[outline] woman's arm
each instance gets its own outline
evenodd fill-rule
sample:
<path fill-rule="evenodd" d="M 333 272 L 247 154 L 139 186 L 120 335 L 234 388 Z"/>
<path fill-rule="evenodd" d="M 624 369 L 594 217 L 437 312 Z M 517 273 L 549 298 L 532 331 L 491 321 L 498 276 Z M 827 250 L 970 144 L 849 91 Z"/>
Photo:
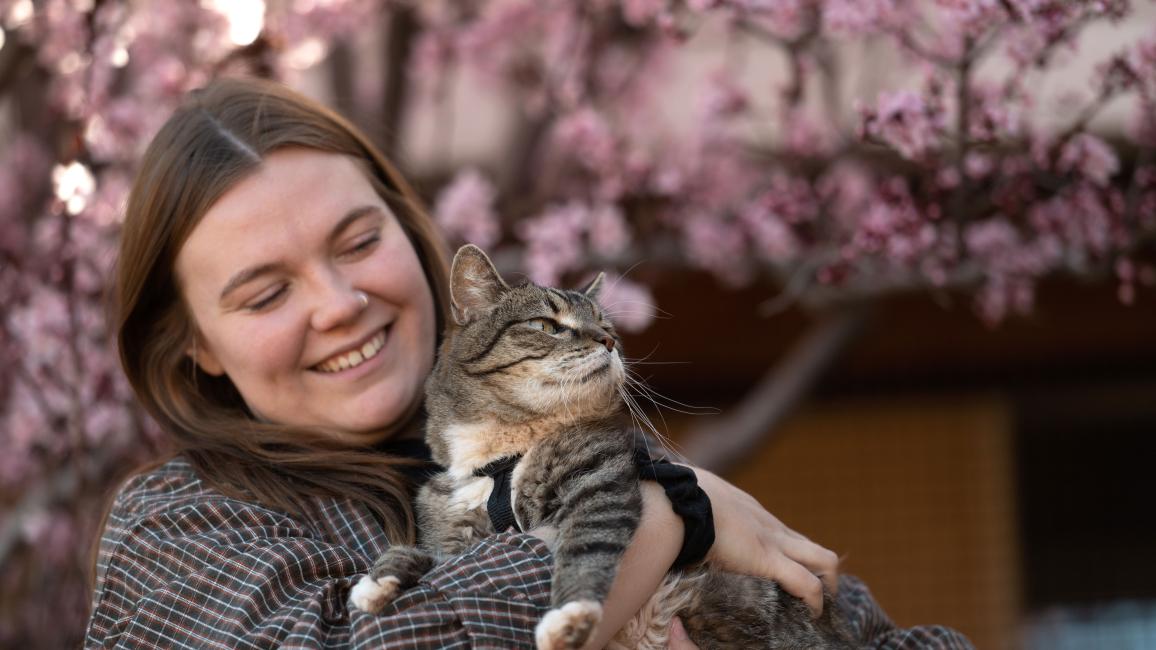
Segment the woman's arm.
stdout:
<path fill-rule="evenodd" d="M 369 568 L 370 560 L 362 550 L 322 538 L 295 519 L 245 501 L 197 495 L 189 499 L 170 486 L 161 493 L 138 494 L 114 508 L 107 525 L 98 562 L 97 591 L 85 646 L 91 648 L 239 648 L 306 647 L 313 648 L 532 647 L 537 619 L 548 607 L 553 560 L 546 545 L 529 535 L 507 533 L 490 537 L 427 573 L 418 587 L 408 590 L 379 616 L 349 610 L 346 604 L 350 583 Z M 372 526 L 372 516 L 341 509 L 340 518 L 350 527 Z"/>
<path fill-rule="evenodd" d="M 655 592 L 677 556 L 682 542 L 682 522 L 673 512 L 661 486 L 652 482 L 641 482 L 643 509 L 639 526 L 623 556 L 609 594 L 603 608 L 603 618 L 586 648 L 603 648 L 616 633 L 634 616 Z M 553 547 L 557 532 L 552 526 L 529 531 Z"/>
<path fill-rule="evenodd" d="M 713 474 L 700 469 L 695 469 L 700 485 L 711 499 L 716 529 L 716 540 L 707 559 L 717 566 L 731 571 L 775 579 L 789 592 L 805 600 L 817 614 L 822 608 L 822 586 L 824 581 L 835 581 L 837 574 L 837 557 L 831 552 L 815 544 L 787 527 L 767 511 L 752 497 Z M 682 543 L 683 531 L 682 521 L 673 511 L 662 487 L 655 482 L 642 481 L 643 513 L 640 525 L 623 558 L 603 611 L 603 618 L 588 648 L 601 648 L 635 615 L 656 590 L 677 556 Z M 550 527 L 530 532 L 552 545 L 557 532 Z M 816 573 L 824 576 L 822 582 Z"/>

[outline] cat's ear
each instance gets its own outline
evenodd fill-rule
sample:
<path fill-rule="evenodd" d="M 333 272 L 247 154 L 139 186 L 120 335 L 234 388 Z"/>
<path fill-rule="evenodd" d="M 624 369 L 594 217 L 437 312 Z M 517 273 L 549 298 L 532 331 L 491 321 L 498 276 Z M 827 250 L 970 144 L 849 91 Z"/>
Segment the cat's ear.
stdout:
<path fill-rule="evenodd" d="M 600 272 L 582 291 L 582 293 L 592 300 L 597 301 L 600 293 L 602 289 L 605 276 L 605 272 Z"/>
<path fill-rule="evenodd" d="M 464 325 L 473 320 L 498 301 L 502 294 L 509 289 L 486 254 L 479 248 L 471 244 L 467 244 L 459 249 L 452 262 L 450 287 L 452 316 L 457 324 Z"/>

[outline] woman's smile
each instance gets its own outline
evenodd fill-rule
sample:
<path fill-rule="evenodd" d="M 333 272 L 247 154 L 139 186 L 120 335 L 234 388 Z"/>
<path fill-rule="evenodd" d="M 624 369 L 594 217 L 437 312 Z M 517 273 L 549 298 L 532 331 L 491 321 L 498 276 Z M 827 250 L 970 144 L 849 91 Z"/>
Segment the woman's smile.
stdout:
<path fill-rule="evenodd" d="M 388 333 L 388 326 L 373 334 L 362 343 L 350 346 L 343 351 L 333 354 L 324 361 L 313 366 L 315 370 L 325 374 L 339 374 L 365 366 L 364 370 L 375 367 L 380 364 L 369 363 L 384 356 L 380 354 L 386 344 Z"/>

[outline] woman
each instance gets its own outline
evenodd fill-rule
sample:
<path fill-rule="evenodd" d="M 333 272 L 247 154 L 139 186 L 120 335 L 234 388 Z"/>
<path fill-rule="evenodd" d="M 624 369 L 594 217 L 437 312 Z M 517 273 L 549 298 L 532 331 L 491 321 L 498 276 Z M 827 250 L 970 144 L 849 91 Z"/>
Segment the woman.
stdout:
<path fill-rule="evenodd" d="M 534 624 L 549 604 L 550 530 L 498 534 L 435 569 L 380 617 L 347 608 L 348 589 L 390 543 L 412 542 L 415 535 L 411 497 L 424 472 L 421 398 L 448 303 L 445 253 L 436 231 L 403 178 L 355 129 L 335 114 L 274 83 L 223 79 L 193 93 L 152 140 L 129 198 L 115 288 L 116 323 L 123 367 L 144 406 L 176 440 L 178 452 L 171 460 L 133 477 L 118 491 L 99 546 L 88 646 L 163 647 L 518 647 L 532 644 Z M 698 476 L 713 505 L 717 538 L 709 558 L 730 569 L 772 577 L 817 609 L 822 606 L 821 578 L 835 590 L 836 556 L 785 527 L 745 494 L 705 471 Z M 603 644 L 648 598 L 678 552 L 683 532 L 660 488 L 645 484 L 643 523 L 623 562 L 596 639 Z M 858 583 L 844 579 L 841 597 L 860 632 L 886 644 L 895 631 Z M 936 628 L 904 632 L 944 648 L 967 643 L 951 632 Z M 693 647 L 676 631 L 671 647 Z"/>

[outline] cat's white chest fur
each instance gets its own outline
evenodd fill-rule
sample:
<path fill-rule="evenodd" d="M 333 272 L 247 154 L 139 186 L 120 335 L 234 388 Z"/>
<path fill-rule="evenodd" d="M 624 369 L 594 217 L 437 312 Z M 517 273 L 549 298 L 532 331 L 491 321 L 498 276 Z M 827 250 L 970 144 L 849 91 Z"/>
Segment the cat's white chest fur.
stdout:
<path fill-rule="evenodd" d="M 470 511 L 478 509 L 485 505 L 491 493 L 494 483 L 493 479 L 484 477 L 472 477 L 459 481 L 453 492 L 450 500 L 449 507 L 455 510 Z"/>
<path fill-rule="evenodd" d="M 494 487 L 494 480 L 488 477 L 478 477 L 473 474 L 476 470 L 503 456 L 514 456 L 526 453 L 532 439 L 532 430 L 521 427 L 500 426 L 484 423 L 456 423 L 448 427 L 443 436 L 449 443 L 451 459 L 449 473 L 456 484 L 450 503 L 450 507 L 472 510 L 484 507 Z M 526 462 L 525 458 L 512 469 L 512 484 L 517 486 Z M 517 525 L 521 528 L 521 522 L 518 518 L 516 505 L 517 495 L 515 489 L 510 496 L 510 503 Z"/>

